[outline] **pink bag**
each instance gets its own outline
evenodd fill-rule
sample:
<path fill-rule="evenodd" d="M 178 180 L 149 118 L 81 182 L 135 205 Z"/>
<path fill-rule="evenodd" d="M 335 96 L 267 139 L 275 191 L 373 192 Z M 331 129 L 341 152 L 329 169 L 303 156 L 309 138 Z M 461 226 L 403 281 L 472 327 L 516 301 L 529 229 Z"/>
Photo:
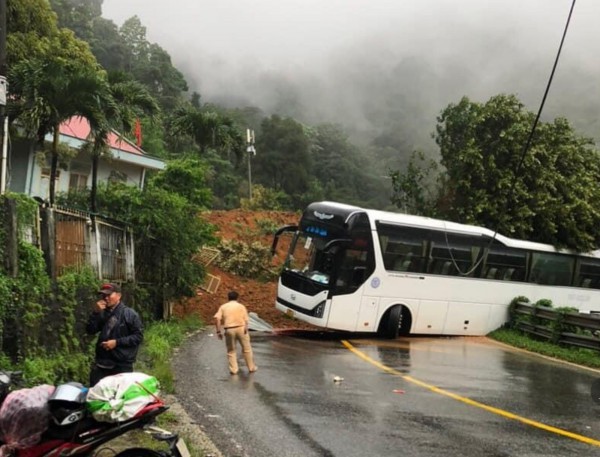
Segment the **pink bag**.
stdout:
<path fill-rule="evenodd" d="M 5 399 L 0 408 L 0 438 L 4 444 L 0 448 L 0 457 L 8 456 L 16 449 L 23 449 L 34 445 L 39 442 L 41 436 L 49 426 L 49 418 L 48 399 L 54 390 L 54 386 L 48 385 L 41 385 L 32 388 L 16 390 L 10 393 Z"/>

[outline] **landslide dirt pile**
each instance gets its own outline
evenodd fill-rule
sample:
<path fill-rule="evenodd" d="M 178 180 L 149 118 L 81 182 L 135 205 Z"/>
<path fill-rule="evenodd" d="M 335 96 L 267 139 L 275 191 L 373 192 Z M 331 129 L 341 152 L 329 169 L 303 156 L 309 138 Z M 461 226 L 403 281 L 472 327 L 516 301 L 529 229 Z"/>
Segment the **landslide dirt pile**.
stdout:
<path fill-rule="evenodd" d="M 276 279 L 267 282 L 244 278 L 228 273 L 212 264 L 207 268 L 207 272 L 220 278 L 220 283 L 216 293 L 212 294 L 199 288 L 196 296 L 182 301 L 175 306 L 174 313 L 180 315 L 198 314 L 206 324 L 212 324 L 212 317 L 220 305 L 227 301 L 227 291 L 234 289 L 240 293 L 240 301 L 245 304 L 250 312 L 255 312 L 261 318 L 277 329 L 302 328 L 311 328 L 311 326 L 295 319 L 290 319 L 275 309 L 276 288 L 277 284 Z M 233 240 L 242 241 L 249 244 L 256 241 L 270 248 L 273 240 L 272 234 L 265 234 L 265 227 L 279 227 L 292 224 L 297 224 L 300 216 L 296 213 L 269 211 L 260 212 L 241 210 L 213 211 L 204 213 L 200 216 L 218 228 L 217 236 L 224 240 Z M 289 245 L 289 236 L 282 236 L 279 243 L 277 253 L 273 258 L 270 267 L 275 268 L 281 266 Z"/>

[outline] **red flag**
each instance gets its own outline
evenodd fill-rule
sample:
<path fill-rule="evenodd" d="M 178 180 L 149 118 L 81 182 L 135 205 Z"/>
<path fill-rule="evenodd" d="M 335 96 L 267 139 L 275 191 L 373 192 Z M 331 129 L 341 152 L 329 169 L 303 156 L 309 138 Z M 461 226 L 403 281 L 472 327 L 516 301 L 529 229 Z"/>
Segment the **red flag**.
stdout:
<path fill-rule="evenodd" d="M 134 134 L 136 138 L 136 145 L 141 148 L 142 140 L 142 134 L 141 123 L 139 119 L 136 119 L 135 125 L 134 128 Z"/>

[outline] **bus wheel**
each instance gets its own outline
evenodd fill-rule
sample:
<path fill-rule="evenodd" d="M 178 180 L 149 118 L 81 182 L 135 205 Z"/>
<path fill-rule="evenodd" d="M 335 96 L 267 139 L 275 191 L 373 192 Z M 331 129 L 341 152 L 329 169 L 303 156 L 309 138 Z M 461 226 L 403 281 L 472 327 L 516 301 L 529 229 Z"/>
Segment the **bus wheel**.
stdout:
<path fill-rule="evenodd" d="M 400 335 L 409 335 L 412 322 L 412 320 L 409 309 L 401 305 L 396 305 L 387 311 L 382 320 L 379 327 L 379 333 L 381 337 L 393 339 Z"/>

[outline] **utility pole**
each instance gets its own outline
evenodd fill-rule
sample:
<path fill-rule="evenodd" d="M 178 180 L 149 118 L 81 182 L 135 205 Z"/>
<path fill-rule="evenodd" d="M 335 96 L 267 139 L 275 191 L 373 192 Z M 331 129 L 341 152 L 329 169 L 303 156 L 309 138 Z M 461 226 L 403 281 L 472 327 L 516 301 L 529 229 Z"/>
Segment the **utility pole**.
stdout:
<path fill-rule="evenodd" d="M 254 130 L 247 129 L 247 148 L 246 150 L 248 154 L 248 172 L 249 200 L 252 201 L 252 189 L 251 168 L 251 157 L 256 155 L 256 151 L 254 146 L 255 140 Z"/>
<path fill-rule="evenodd" d="M 1 148 L 0 175 L 0 194 L 4 194 L 7 189 L 7 182 L 8 178 L 7 171 L 8 154 L 7 150 L 8 122 L 7 109 L 6 109 L 8 85 L 7 78 L 7 57 L 6 52 L 7 30 L 7 0 L 0 0 L 0 122 L 1 136 L 2 140 L 0 144 Z"/>

